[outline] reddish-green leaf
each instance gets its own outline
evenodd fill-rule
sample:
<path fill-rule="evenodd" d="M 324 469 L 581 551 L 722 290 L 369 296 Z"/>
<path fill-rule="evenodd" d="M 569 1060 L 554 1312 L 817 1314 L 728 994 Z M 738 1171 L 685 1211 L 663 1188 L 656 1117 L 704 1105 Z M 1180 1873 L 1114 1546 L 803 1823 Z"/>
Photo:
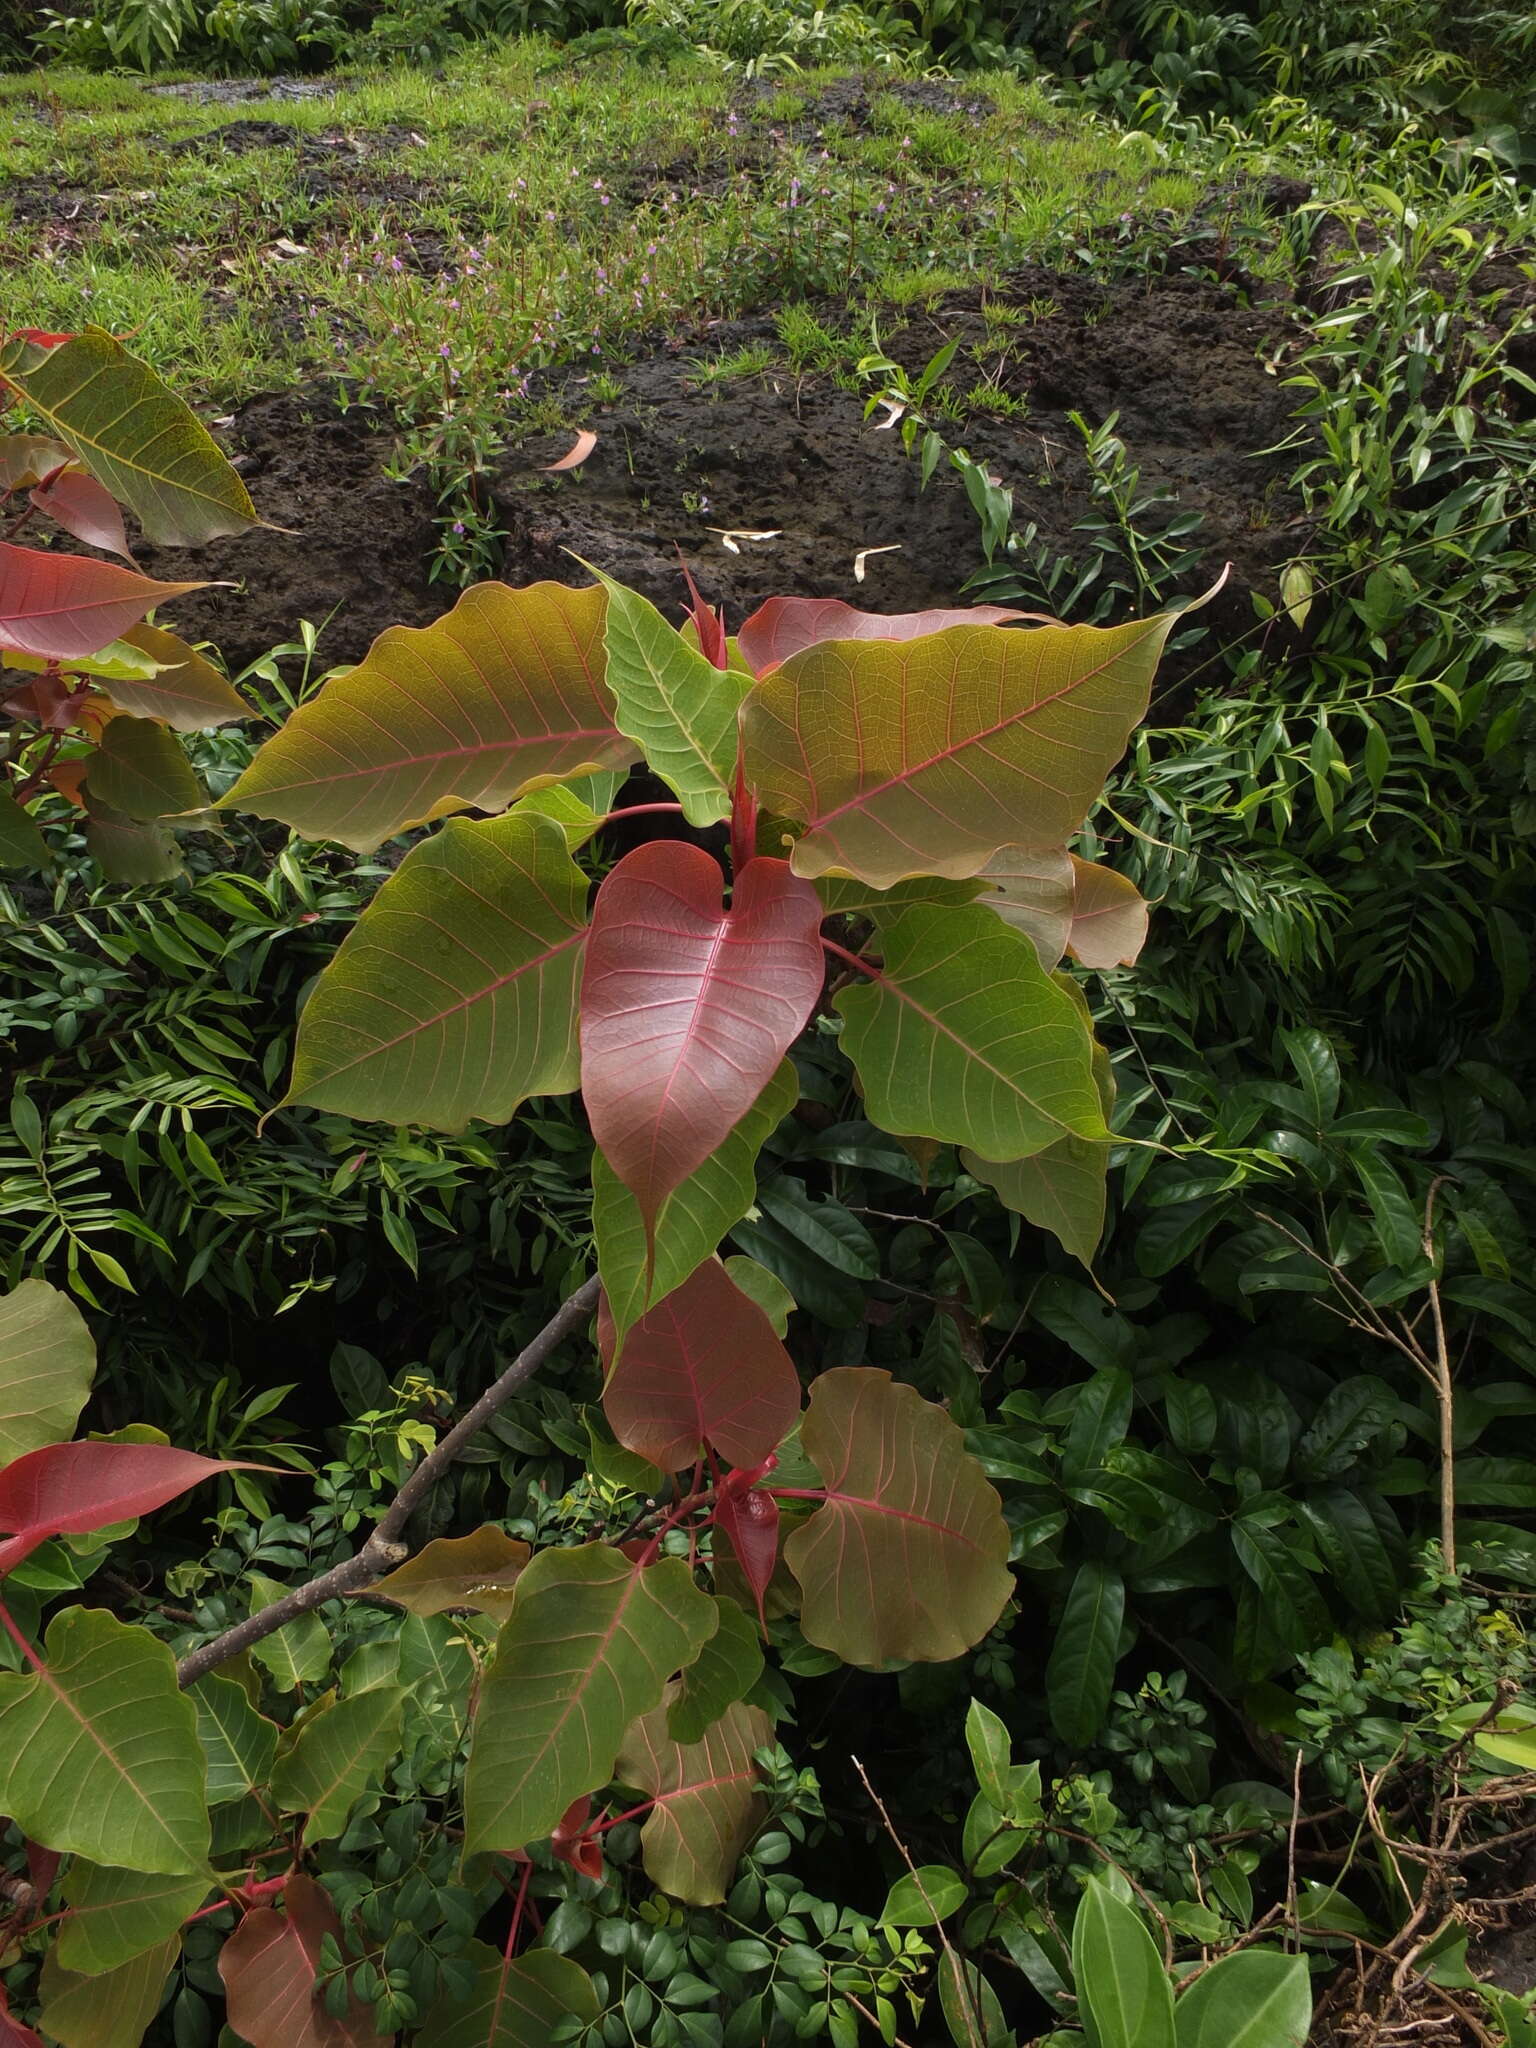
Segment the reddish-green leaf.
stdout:
<path fill-rule="evenodd" d="M 1079 826 L 1146 707 L 1153 673 L 1173 618 L 1162 616 L 1112 629 L 1046 626 L 1023 631 L 965 624 L 909 643 L 830 641 L 798 653 L 754 686 L 743 709 L 747 777 L 765 809 L 806 825 L 791 854 L 796 873 L 811 876 L 842 870 L 883 886 L 913 874 L 972 877 L 1005 845 L 1057 846 Z"/>
<path fill-rule="evenodd" d="M 604 679 L 604 591 L 541 583 L 519 590 L 488 582 L 467 590 L 448 614 L 427 628 L 391 627 L 376 640 L 362 664 L 328 683 L 267 742 L 228 795 L 228 805 L 283 820 L 311 838 L 329 838 L 365 852 L 410 826 L 465 808 L 499 810 L 541 783 L 632 763 L 638 750 L 614 725 L 614 699 Z"/>
<path fill-rule="evenodd" d="M 576 989 L 586 931 L 587 879 L 571 859 L 561 826 L 537 814 L 517 812 L 484 822 L 454 821 L 413 849 L 364 912 L 318 981 L 302 1014 L 288 1100 L 361 1117 L 460 1131 L 472 1118 L 505 1123 L 527 1095 L 568 1092 L 577 1084 Z"/>
<path fill-rule="evenodd" d="M 822 1478 L 827 1499 L 785 1542 L 785 1559 L 805 1594 L 800 1624 L 806 1639 L 860 1666 L 879 1667 L 895 1659 L 934 1661 L 955 1658 L 981 1640 L 998 1619 L 1014 1585 L 1008 1568 L 1009 1536 L 997 1494 L 964 1446 L 962 1432 L 943 1410 L 875 1368 L 834 1368 L 814 1381 L 800 1442 Z"/>
<path fill-rule="evenodd" d="M 1042 1149 L 1067 1133 L 1101 1141 L 1109 1136 L 1091 1069 L 1092 1039 L 1075 1004 L 1042 967 L 1031 941 L 1002 925 L 984 905 L 945 910 L 921 906 L 905 911 L 880 933 L 881 970 L 877 978 L 847 986 L 835 1003 L 845 1019 L 844 1045 L 858 1072 L 870 1116 L 883 1130 L 969 1146 L 986 1159 L 1016 1159 Z"/>
<path fill-rule="evenodd" d="M 667 1557 L 644 1568 L 608 1545 L 590 1543 L 541 1551 L 521 1576 L 513 1608 L 481 1685 L 464 1794 L 466 1853 L 515 1850 L 550 1834 L 572 1802 L 608 1782 L 625 1730 L 632 1720 L 658 1706 L 670 1675 L 690 1664 L 718 1623 L 715 1603 L 695 1585 L 684 1560 Z"/>
<path fill-rule="evenodd" d="M 576 1961 L 547 1949 L 536 1949 L 513 1958 L 481 1942 L 469 1942 L 462 1955 L 474 1967 L 474 1982 L 462 2000 L 445 1990 L 427 2016 L 416 2042 L 418 2048 L 547 2048 L 558 2022 L 572 2017 L 588 2023 L 598 2018 L 598 2003 L 590 1976 Z"/>
<path fill-rule="evenodd" d="M 755 1162 L 766 1139 L 796 1104 L 800 1081 L 791 1061 L 783 1062 L 753 1106 L 717 1148 L 663 1203 L 656 1222 L 653 1266 L 648 1290 L 646 1229 L 634 1198 L 598 1152 L 592 1158 L 592 1222 L 607 1309 L 619 1344 L 647 1305 L 674 1291 L 711 1254 L 728 1231 L 745 1216 L 756 1194 Z M 735 1261 L 732 1271 L 751 1262 Z"/>
<path fill-rule="evenodd" d="M 52 438 L 23 434 L 0 435 L 0 491 L 13 492 L 38 485 L 74 460 L 73 451 Z"/>
<path fill-rule="evenodd" d="M 367 1597 L 389 1599 L 416 1616 L 429 1617 L 457 1608 L 489 1613 L 501 1622 L 511 1613 L 516 1581 L 532 1555 L 531 1546 L 489 1523 L 461 1538 L 435 1538 L 415 1557 L 366 1589 Z"/>
<path fill-rule="evenodd" d="M 603 1393 L 604 1410 L 618 1442 L 667 1473 L 692 1465 L 706 1441 L 731 1465 L 754 1466 L 774 1452 L 793 1426 L 799 1410 L 800 1388 L 795 1368 L 763 1311 L 740 1290 L 717 1261 L 707 1258 L 682 1286 L 651 1308 L 632 1328 L 614 1365 L 614 1327 L 605 1305 L 599 1320 L 602 1354 L 610 1372 Z"/>
<path fill-rule="evenodd" d="M 160 665 L 157 671 L 145 679 L 109 675 L 101 680 L 102 691 L 122 710 L 141 717 L 158 719 L 178 731 L 202 730 L 251 715 L 248 707 L 216 667 L 175 635 L 147 623 L 130 627 L 119 639 Z"/>
<path fill-rule="evenodd" d="M 829 640 L 874 640 L 902 642 L 925 637 L 956 625 L 1000 625 L 1036 616 L 1012 609 L 984 605 L 901 614 L 880 614 L 861 611 L 839 599 L 769 598 L 741 625 L 736 642 L 753 674 L 760 677 L 797 653 Z"/>
<path fill-rule="evenodd" d="M 4 2005 L 0 2003 L 0 2048 L 47 2048 L 40 2035 L 14 2018 Z M 1 1998 L 4 1990 L 0 1990 Z"/>
<path fill-rule="evenodd" d="M 0 542 L 0 646 L 61 660 L 93 654 L 120 636 L 154 606 L 207 585 L 203 582 L 162 582 L 114 565 L 59 552 L 35 550 Z"/>
<path fill-rule="evenodd" d="M 1133 964 L 1146 938 L 1149 908 L 1132 883 L 1115 871 L 1063 852 L 1010 848 L 993 857 L 978 879 L 992 886 L 982 900 L 1035 943 L 1043 966 L 1051 970 L 1067 952 L 1087 968 L 1102 969 Z"/>
<path fill-rule="evenodd" d="M 764 1711 L 737 1703 L 726 1708 L 697 1742 L 684 1746 L 668 1736 L 668 1708 L 664 1705 L 637 1719 L 628 1729 L 613 1772 L 619 1782 L 651 1797 L 654 1803 L 640 1835 L 646 1875 L 662 1890 L 690 1905 L 705 1906 L 722 1902 L 740 1856 L 768 1811 L 753 1754 L 772 1742 L 772 1725 Z"/>
<path fill-rule="evenodd" d="M 99 1977 L 78 1975 L 63 1967 L 57 1949 L 46 1957 L 38 1986 L 42 2004 L 41 2023 L 60 2048 L 138 2048 L 161 2004 L 166 1981 L 180 1950 L 180 1934 L 174 1934 Z"/>
<path fill-rule="evenodd" d="M 1067 949 L 1082 966 L 1099 970 L 1134 963 L 1146 939 L 1149 907 L 1129 879 L 1104 865 L 1085 862 L 1074 855 L 1072 859 L 1074 886 L 1073 915 Z"/>
<path fill-rule="evenodd" d="M 823 986 L 820 898 L 780 860 L 753 858 L 736 877 L 730 909 L 722 909 L 722 876 L 716 861 L 701 849 L 673 841 L 644 845 L 618 863 L 598 891 L 586 953 L 581 996 L 582 1088 L 596 1141 L 614 1170 L 634 1195 L 649 1234 L 665 1199 L 714 1152 L 757 1101 L 811 1013 Z"/>
<path fill-rule="evenodd" d="M 318 1983 L 321 1946 L 327 1934 L 340 1943 L 341 1925 L 327 1892 L 309 1877 L 293 1875 L 284 1889 L 284 1911 L 262 1906 L 246 1913 L 219 1953 L 218 1968 L 225 1987 L 230 2027 L 253 2048 L 389 2048 L 373 2028 L 371 2008 L 352 2002 L 339 2018 L 329 2011 Z"/>
<path fill-rule="evenodd" d="M 20 391 L 30 407 L 121 504 L 127 504 L 155 545 L 196 545 L 224 535 L 240 533 L 259 521 L 241 478 L 187 406 L 166 387 L 152 369 L 102 328 L 89 327 L 73 337 L 14 335 L 0 349 L 0 377 Z"/>
<path fill-rule="evenodd" d="M 240 1461 L 214 1460 L 162 1444 L 83 1442 L 46 1445 L 19 1458 L 0 1471 L 0 1532 L 8 1532 L 11 1540 L 0 1544 L 0 1574 L 6 1573 L 51 1536 L 68 1533 L 87 1533 L 138 1517 L 170 1502 L 204 1479 L 232 1470 L 272 1470 Z"/>
<path fill-rule="evenodd" d="M 180 743 L 167 727 L 154 719 L 122 715 L 111 719 L 86 774 L 87 798 L 138 823 L 149 822 L 199 808 L 206 800 Z"/>
<path fill-rule="evenodd" d="M 99 482 L 80 467 L 72 465 L 54 472 L 29 493 L 31 504 L 71 536 L 85 544 L 116 555 L 131 562 L 122 513 L 112 496 Z"/>
<path fill-rule="evenodd" d="M 0 1466 L 71 1434 L 91 1389 L 95 1362 L 94 1342 L 79 1310 L 66 1294 L 42 1280 L 28 1279 L 0 1299 Z"/>
<path fill-rule="evenodd" d="M 204 1791 L 205 1769 L 192 1702 L 177 1689 L 174 1659 L 165 1643 L 99 1609 L 73 1607 L 60 1610 L 48 1627 L 43 1668 L 0 1675 L 0 1806 L 28 1836 L 56 1849 L 111 1866 L 160 1874 L 188 1874 L 202 1866 L 208 1852 L 209 1823 Z"/>

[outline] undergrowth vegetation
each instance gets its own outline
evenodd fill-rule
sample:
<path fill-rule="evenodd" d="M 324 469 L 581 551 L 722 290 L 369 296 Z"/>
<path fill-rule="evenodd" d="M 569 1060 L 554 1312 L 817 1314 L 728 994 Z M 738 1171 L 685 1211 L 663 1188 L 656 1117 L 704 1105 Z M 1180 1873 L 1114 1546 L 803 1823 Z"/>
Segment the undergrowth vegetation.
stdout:
<path fill-rule="evenodd" d="M 513 435 L 580 427 L 543 371 L 620 377 L 648 335 L 766 308 L 774 338 L 700 361 L 699 388 L 778 377 L 840 387 L 910 451 L 913 492 L 958 484 L 976 515 L 974 599 L 1112 634 L 1166 616 L 1165 668 L 1072 844 L 1079 868 L 1010 873 L 1006 927 L 946 837 L 937 878 L 831 823 L 776 739 L 828 679 L 812 645 L 725 647 L 699 601 L 686 639 L 613 584 L 597 637 L 620 700 L 663 677 L 656 707 L 616 715 L 661 778 L 622 790 L 635 745 L 553 766 L 582 780 L 422 834 L 441 789 L 364 822 L 300 796 L 303 746 L 351 746 L 423 634 L 328 682 L 314 623 L 207 697 L 222 722 L 162 735 L 149 642 L 83 657 L 80 703 L 6 667 L 5 778 L 49 860 L 8 814 L 0 908 L 0 1335 L 45 1285 L 68 1398 L 45 1418 L 0 1398 L 0 1506 L 6 1605 L 0 1732 L 37 1712 L 33 1660 L 131 1654 L 170 1726 L 175 1651 L 195 1702 L 213 1837 L 130 1874 L 143 1835 L 88 1836 L 0 1758 L 0 1981 L 12 2012 L 67 2048 L 289 2046 L 261 1976 L 294 1990 L 321 2042 L 756 2044 L 1061 2041 L 1101 2048 L 1297 2048 L 1302 2039 L 1530 2042 L 1528 2000 L 1481 1983 L 1519 1876 L 1535 1767 L 1536 1407 L 1530 925 L 1536 802 L 1533 275 L 1523 18 L 1396 6 L 1212 14 L 1128 4 L 994 17 L 671 7 L 557 20 L 458 5 L 305 14 L 126 6 L 48 35 L 77 62 L 256 69 L 412 59 L 277 111 L 291 135 L 211 147 L 231 110 L 64 71 L 4 80 L 6 327 L 107 328 L 208 407 L 287 382 L 398 427 L 397 466 L 434 504 L 443 607 L 503 560 L 489 469 Z M 507 935 L 447 890 L 473 845 L 512 847 L 574 921 L 693 868 L 669 817 L 636 853 L 609 813 L 677 797 L 708 844 L 817 884 L 832 974 L 760 1100 L 732 1199 L 707 1205 L 743 1376 L 785 1355 L 812 1401 L 802 1432 L 693 1462 L 722 1419 L 706 1411 L 674 1478 L 645 1403 L 622 1400 L 626 1318 L 678 1281 L 630 1160 L 601 1076 L 528 1022 L 494 1041 L 504 1101 L 440 1095 L 475 1059 L 390 1065 L 382 1019 L 425 971 L 434 921 L 484 966 Z M 1150 478 L 1111 409 L 1071 418 L 1085 509 L 1066 541 L 1033 527 L 988 447 L 1031 398 L 945 333 L 960 293 L 995 294 L 994 336 L 1052 321 L 1051 279 L 1151 293 L 1190 286 L 1275 312 L 1264 365 L 1286 400 L 1284 559 L 1231 609 L 1193 606 L 1207 554 L 1203 514 Z M 829 1627 L 812 1583 L 753 1546 L 741 1497 L 776 1498 L 785 1527 L 858 1491 L 829 1469 L 818 1393 L 879 1385 L 997 1513 L 1007 1592 L 941 1653 L 909 1616 L 871 1648 L 904 1570 L 876 1574 Z M 547 1814 L 475 1786 L 474 1742 L 517 1742 L 475 1695 L 525 1665 L 544 1582 L 593 1562 L 637 1583 L 664 1565 L 674 1630 L 709 1586 L 716 1635 L 693 1701 L 615 1677 L 630 1720 Z M 1078 935 L 1056 991 L 1097 1082 L 1049 1171 L 979 1142 L 979 1097 L 912 1115 L 920 1059 L 875 1017 L 969 919 L 1006 929 L 1036 1005 L 1094 885 L 1108 941 Z M 25 1519 L 7 1489 L 20 1463 L 58 1451 L 85 1400 L 101 1450 L 177 1447 L 212 1460 L 203 1493 Z M 37 525 L 84 454 L 25 356 L 6 355 L 24 428 L 65 437 L 7 470 L 7 541 L 57 556 Z M 764 823 L 685 700 L 734 658 Z M 903 83 L 896 69 L 932 50 L 1070 79 L 1130 132 L 1029 76 Z M 691 1809 L 712 1738 L 747 1812 Z M 873 64 L 846 119 L 835 79 L 790 65 Z M 589 37 L 572 60 L 543 42 L 465 43 L 528 29 Z M 341 130 L 362 143 L 352 178 L 312 152 Z M 593 1272 L 611 1302 L 602 1348 L 589 1332 Z"/>

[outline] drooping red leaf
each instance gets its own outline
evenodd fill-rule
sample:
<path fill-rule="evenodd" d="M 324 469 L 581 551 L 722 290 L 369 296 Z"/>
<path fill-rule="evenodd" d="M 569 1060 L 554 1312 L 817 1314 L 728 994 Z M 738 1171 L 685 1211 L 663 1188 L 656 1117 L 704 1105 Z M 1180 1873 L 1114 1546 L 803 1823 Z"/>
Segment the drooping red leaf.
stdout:
<path fill-rule="evenodd" d="M 328 1933 L 340 1940 L 340 1921 L 326 1891 L 310 1878 L 294 1874 L 284 1888 L 284 1912 L 263 1906 L 246 1913 L 220 1952 L 218 1967 L 225 1986 L 230 2027 L 253 2048 L 388 2048 L 373 2028 L 370 2007 L 353 2004 L 339 2018 L 330 2014 L 317 1986 L 322 1942 Z"/>
<path fill-rule="evenodd" d="M 641 846 L 619 862 L 599 888 L 587 943 L 581 998 L 582 1086 L 595 1139 L 614 1171 L 634 1195 L 650 1238 L 662 1201 L 709 1157 L 759 1097 L 810 1015 L 823 986 L 820 898 L 780 860 L 754 857 L 739 871 L 730 908 L 722 908 L 720 868 L 703 849 L 670 840 Z"/>
<path fill-rule="evenodd" d="M 880 614 L 863 611 L 840 600 L 776 597 L 769 599 L 743 623 L 737 637 L 740 652 L 755 675 L 760 677 L 796 653 L 825 640 L 911 640 L 960 624 L 1003 624 L 1024 619 L 1054 624 L 1044 615 L 987 605 L 901 614 Z"/>
<path fill-rule="evenodd" d="M 585 1795 L 572 1803 L 553 1831 L 550 1840 L 551 1851 L 556 1858 L 565 1862 L 584 1876 L 600 1882 L 605 1872 L 600 1842 L 586 1832 L 591 1812 L 591 1795 Z"/>
<path fill-rule="evenodd" d="M 57 675 L 44 673 L 13 690 L 0 704 L 0 710 L 35 724 L 44 730 L 64 732 L 79 723 L 82 711 L 96 693 L 89 683 L 73 689 Z"/>
<path fill-rule="evenodd" d="M 46 2048 L 44 2041 L 34 2030 L 15 2019 L 6 2007 L 0 2004 L 0 2048 Z"/>
<path fill-rule="evenodd" d="M 599 1342 L 609 1375 L 603 1393 L 604 1410 L 618 1442 L 666 1472 L 692 1465 L 705 1441 L 734 1466 L 754 1466 L 775 1450 L 792 1428 L 800 1405 L 800 1384 L 793 1364 L 763 1310 L 737 1287 L 719 1261 L 707 1258 L 681 1286 L 652 1307 L 629 1331 L 615 1365 L 612 1321 L 605 1298 L 599 1313 Z"/>
<path fill-rule="evenodd" d="M 0 1528 L 11 1540 L 0 1544 L 0 1577 L 54 1535 L 87 1533 L 136 1518 L 170 1502 L 202 1480 L 230 1470 L 274 1470 L 242 1461 L 219 1461 L 164 1445 L 81 1441 L 46 1446 L 21 1456 L 0 1471 Z"/>
<path fill-rule="evenodd" d="M 729 1478 L 717 1496 L 713 1520 L 717 1533 L 725 1538 L 749 1585 L 757 1607 L 760 1625 L 766 1636 L 765 1596 L 777 1563 L 780 1512 L 777 1501 L 768 1493 L 757 1489 L 741 1490 L 730 1487 Z"/>
<path fill-rule="evenodd" d="M 203 582 L 164 582 L 94 560 L 0 543 L 0 645 L 26 653 L 65 660 L 95 654 L 159 604 L 207 585 Z"/>
<path fill-rule="evenodd" d="M 26 1842 L 26 1853 L 29 1881 L 33 1889 L 37 1909 L 41 1911 L 51 1891 L 62 1860 L 62 1853 L 31 1840 Z"/>
<path fill-rule="evenodd" d="M 26 328 L 10 331 L 4 339 L 8 340 L 22 339 L 36 346 L 53 347 L 75 339 L 73 335 Z"/>
<path fill-rule="evenodd" d="M 121 510 L 109 492 L 82 468 L 72 465 L 54 472 L 29 493 L 31 504 L 77 540 L 132 561 Z"/>
<path fill-rule="evenodd" d="M 724 671 L 731 665 L 728 640 L 722 612 L 705 601 L 701 595 L 687 563 L 683 561 L 681 565 L 691 602 L 687 612 L 698 636 L 700 651 L 715 668 Z"/>

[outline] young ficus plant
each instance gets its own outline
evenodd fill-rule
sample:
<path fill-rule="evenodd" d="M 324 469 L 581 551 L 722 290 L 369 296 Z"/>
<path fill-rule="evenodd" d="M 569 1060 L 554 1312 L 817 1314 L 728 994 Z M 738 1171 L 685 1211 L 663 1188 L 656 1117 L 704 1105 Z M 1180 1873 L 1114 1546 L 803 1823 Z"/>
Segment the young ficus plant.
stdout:
<path fill-rule="evenodd" d="M 247 1786 L 294 1846 L 287 1884 L 211 1861 L 200 1793 L 173 1836 L 0 1763 L 0 1802 L 37 1842 L 154 1893 L 129 1953 L 74 1937 L 69 1874 L 61 1937 L 73 1970 L 171 1967 L 177 1929 L 221 1885 L 238 1925 L 222 1954 L 232 2022 L 254 2048 L 289 2048 L 283 1996 L 308 1998 L 337 1916 L 301 1866 L 386 1764 L 411 1684 L 385 1685 L 319 1705 L 285 1738 L 219 1668 L 340 1594 L 367 1590 L 428 1627 L 467 1613 L 477 1656 L 461 1806 L 466 1874 L 523 1870 L 504 1953 L 470 1944 L 471 1972 L 408 2032 L 428 2048 L 524 2039 L 495 2031 L 508 1987 L 545 2017 L 596 2010 L 580 1964 L 529 1946 L 522 1908 L 531 1853 L 601 1875 L 603 1835 L 618 1816 L 641 1815 L 644 1864 L 655 1885 L 694 1905 L 719 1901 L 766 1808 L 756 1757 L 773 1739 L 757 1687 L 768 1615 L 796 1611 L 806 1641 L 866 1669 L 960 1656 L 996 1624 L 1014 1589 L 1001 1502 L 946 1411 L 878 1368 L 838 1367 L 803 1381 L 782 1339 L 793 1302 L 774 1274 L 720 1247 L 753 1208 L 757 1152 L 800 1099 L 794 1047 L 812 1021 L 839 1034 L 869 1118 L 907 1145 L 954 1145 L 968 1170 L 1086 1263 L 1102 1231 L 1111 1085 L 1079 988 L 1060 963 L 1107 966 L 1135 958 L 1147 912 L 1129 883 L 1067 850 L 1145 708 L 1171 614 L 1107 630 L 1034 622 L 998 609 L 873 616 L 835 600 L 770 599 L 732 637 L 697 593 L 682 632 L 640 596 L 597 572 L 590 587 L 477 585 L 432 627 L 391 629 L 260 748 L 226 803 L 363 852 L 428 824 L 314 985 L 301 1016 L 288 1104 L 450 1131 L 509 1120 L 528 1097 L 581 1091 L 591 1125 L 595 1275 L 413 1472 L 359 1553 L 184 1655 L 176 1682 L 158 1639 L 144 1636 L 134 1714 L 72 1694 L 65 1630 L 100 1631 L 110 1617 L 67 1614 L 27 1656 L 27 1672 L 0 1678 L 0 1757 L 23 1724 L 58 1744 L 84 1717 L 104 1783 L 133 1729 L 159 1717 L 190 1781 Z M 496 1408 L 595 1313 L 606 1425 L 643 1476 L 642 1509 L 621 1539 L 531 1550 L 493 1525 L 408 1553 L 409 1517 Z M 594 888 L 576 856 L 612 816 L 624 777 L 643 762 L 675 795 L 642 808 L 722 831 L 720 852 L 660 836 L 622 857 Z M 80 1401 L 33 1417 L 29 1454 L 56 1459 Z M 318 2042 L 363 2040 L 368 2030 L 333 1985 Z M 1 1573 L 29 1530 L 0 1471 Z M 25 1369 L 0 1346 L 0 1418 Z"/>

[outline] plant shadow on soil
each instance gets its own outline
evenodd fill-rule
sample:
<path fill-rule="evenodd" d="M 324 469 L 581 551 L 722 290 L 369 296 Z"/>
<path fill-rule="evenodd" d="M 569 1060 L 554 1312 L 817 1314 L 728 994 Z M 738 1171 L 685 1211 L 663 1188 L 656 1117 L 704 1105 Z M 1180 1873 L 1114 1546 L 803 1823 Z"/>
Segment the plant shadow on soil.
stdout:
<path fill-rule="evenodd" d="M 680 552 L 733 623 L 775 592 L 841 597 L 875 611 L 953 604 L 982 562 L 978 526 L 955 475 L 943 467 L 925 491 L 898 435 L 865 423 L 863 399 L 819 372 L 715 376 L 701 365 L 753 345 L 781 352 L 771 319 L 706 324 L 673 336 L 619 372 L 620 396 L 605 405 L 592 396 L 589 367 L 542 372 L 532 395 L 552 400 L 566 426 L 513 439 L 495 461 L 488 487 L 505 540 L 504 579 L 586 582 L 577 555 L 636 587 L 676 619 L 682 595 Z M 1200 513 L 1199 564 L 1183 585 L 1191 595 L 1233 566 L 1210 623 L 1226 638 L 1252 625 L 1251 590 L 1273 594 L 1279 568 L 1305 545 L 1297 505 L 1284 488 L 1295 454 L 1273 452 L 1291 431 L 1287 395 L 1264 362 L 1289 329 L 1282 309 L 1255 310 L 1227 289 L 1183 276 L 1121 285 L 1027 269 L 986 294 L 962 292 L 881 335 L 886 352 L 914 373 L 955 335 L 980 351 L 975 371 L 1022 408 L 946 431 L 1014 489 L 1017 524 L 1034 522 L 1049 553 L 1082 554 L 1072 529 L 1090 508 L 1089 473 L 1073 411 L 1094 427 L 1111 415 L 1146 488 L 1168 493 L 1169 510 Z M 328 391 L 318 387 L 253 399 L 233 416 L 225 438 L 271 528 L 199 549 L 141 555 L 153 574 L 235 580 L 177 605 L 178 628 L 215 641 L 234 668 L 290 637 L 298 620 L 330 621 L 321 650 L 328 663 L 355 662 L 386 626 L 428 624 L 453 602 L 452 586 L 428 580 L 436 507 L 423 477 L 393 483 L 384 472 L 396 443 L 392 424 L 363 406 L 340 413 Z M 542 474 L 582 426 L 597 431 L 597 448 L 579 472 L 557 478 Z M 864 574 L 856 580 L 855 557 L 874 548 Z"/>

